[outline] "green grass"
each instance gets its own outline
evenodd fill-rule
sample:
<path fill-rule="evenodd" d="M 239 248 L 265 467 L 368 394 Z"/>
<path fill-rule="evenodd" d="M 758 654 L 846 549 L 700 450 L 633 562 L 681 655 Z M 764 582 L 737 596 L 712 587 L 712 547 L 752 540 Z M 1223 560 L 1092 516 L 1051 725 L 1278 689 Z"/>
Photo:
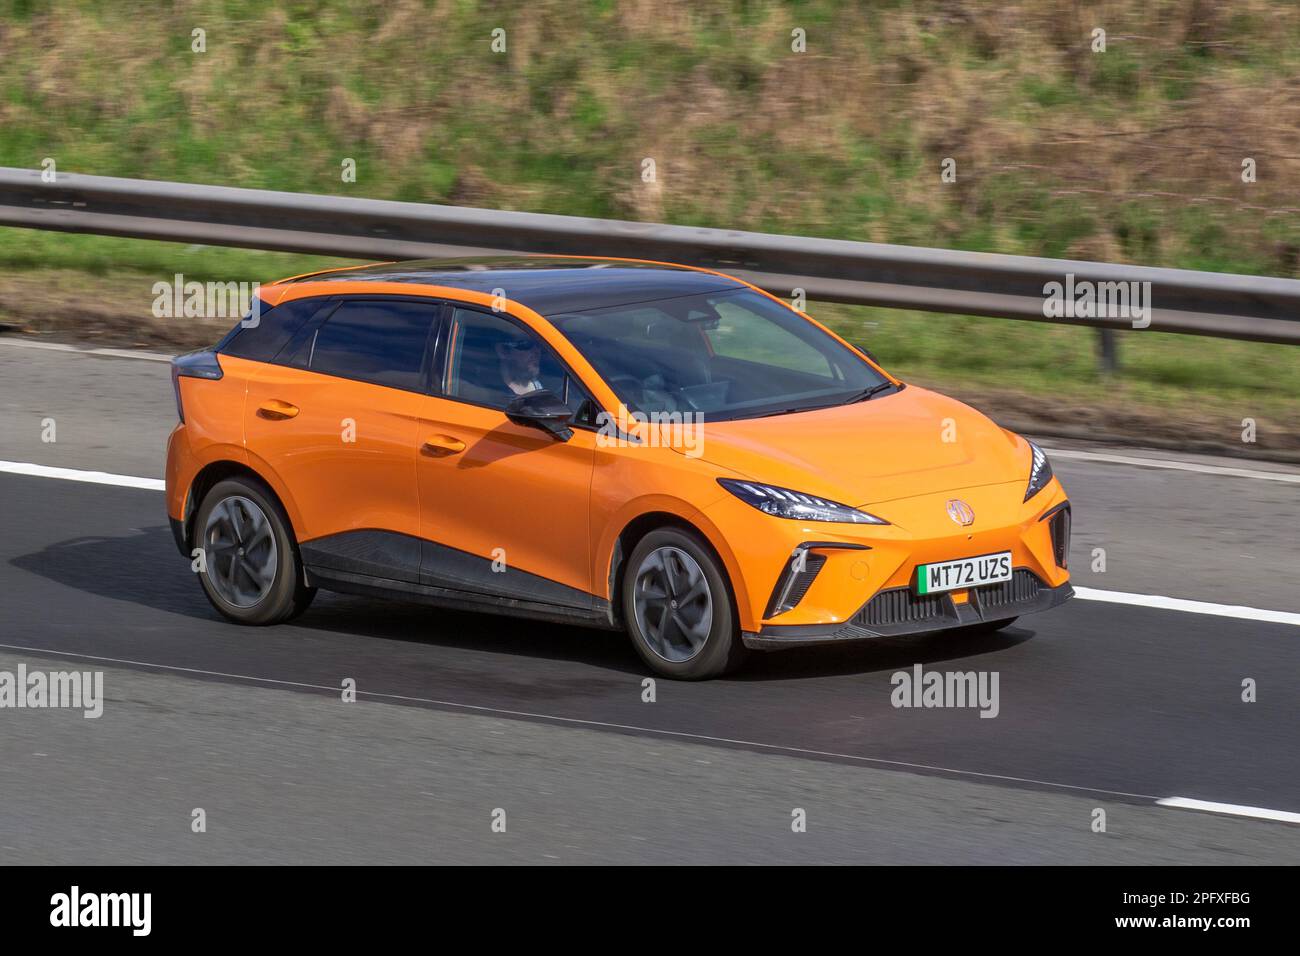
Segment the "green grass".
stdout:
<path fill-rule="evenodd" d="M 1088 53 L 1086 36 L 1060 35 L 1075 16 L 1067 0 L 1008 0 L 993 9 L 981 2 L 666 2 L 643 6 L 587 0 L 540 0 L 531 4 L 204 0 L 176 7 L 165 3 L 99 4 L 76 0 L 37 4 L 0 0 L 0 164 L 31 168 L 49 155 L 68 171 L 794 232 L 824 236 L 1214 268 L 1251 273 L 1295 274 L 1300 222 L 1241 207 L 1291 204 L 1297 165 L 1288 119 L 1267 107 L 1300 79 L 1300 11 L 1249 0 L 1225 8 L 1179 0 L 1107 10 L 1108 51 Z M 1245 191 L 1232 175 L 1245 148 L 1264 157 L 1261 181 Z M 951 155 L 960 165 L 956 187 L 938 185 L 939 161 Z M 661 175 L 656 191 L 642 188 L 639 163 L 655 157 Z M 342 183 L 338 171 L 345 156 L 358 162 L 358 182 Z M 790 30 L 807 30 L 808 52 L 791 53 Z M 207 29 L 207 52 L 190 51 L 193 27 Z M 490 52 L 490 32 L 507 30 L 507 53 Z"/>
<path fill-rule="evenodd" d="M 199 281 L 223 281 L 268 282 L 294 275 L 340 266 L 356 264 L 357 260 L 233 248 L 135 240 L 80 234 L 69 234 L 0 227 L 0 273 L 48 270 L 75 270 L 93 276 L 136 276 L 169 281 L 176 272 Z"/>
<path fill-rule="evenodd" d="M 50 156 L 65 171 L 712 226 L 885 242 L 1300 277 L 1300 223 L 1293 185 L 1300 176 L 1291 92 L 1300 81 L 1300 7 L 1253 0 L 1222 4 L 1169 0 L 1106 7 L 1107 53 L 1087 50 L 1092 21 L 1070 0 L 976 0 L 614 3 L 609 0 L 540 0 L 527 4 L 358 0 L 195 0 L 191 3 L 0 0 L 0 165 L 34 168 Z M 1296 352 L 1284 347 L 1148 333 L 1120 335 L 1120 373 L 1100 377 L 1091 330 L 996 320 L 811 305 L 813 311 L 907 377 L 1101 402 L 1117 397 L 1158 404 L 1261 403 L 1288 410 L 1300 396 Z M 318 257 L 0 229 L 0 273 L 69 268 L 94 276 L 266 280 L 343 263 Z M 1259 182 L 1240 183 L 1240 160 L 1249 153 L 1260 160 Z M 958 183 L 939 183 L 940 162 L 957 160 Z M 807 30 L 807 53 L 790 52 L 794 27 Z M 490 51 L 491 30 L 507 30 L 507 53 Z M 357 183 L 340 181 L 343 158 L 357 160 Z M 191 52 L 190 32 L 207 30 L 207 52 Z M 656 159 L 658 182 L 640 181 L 645 157 Z"/>
<path fill-rule="evenodd" d="M 1097 356 L 1097 334 L 1095 329 L 1030 322 L 811 303 L 809 313 L 851 341 L 868 347 L 893 374 L 941 386 L 966 386 L 979 390 L 1006 390 L 1079 402 L 1081 419 L 1086 419 L 1085 406 L 1129 401 L 1162 408 L 1217 413 L 1230 408 L 1243 409 L 1242 414 L 1274 415 L 1293 419 L 1300 404 L 1300 350 L 1290 346 L 1222 340 L 1187 335 L 1139 331 L 1118 331 L 1119 371 L 1103 375 Z"/>

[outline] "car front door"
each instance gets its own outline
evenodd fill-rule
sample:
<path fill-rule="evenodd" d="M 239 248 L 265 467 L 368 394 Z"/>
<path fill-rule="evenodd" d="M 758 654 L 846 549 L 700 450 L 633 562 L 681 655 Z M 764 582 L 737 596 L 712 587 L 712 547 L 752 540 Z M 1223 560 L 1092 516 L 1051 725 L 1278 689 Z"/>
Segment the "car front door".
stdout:
<path fill-rule="evenodd" d="M 433 335 L 441 308 L 440 301 L 421 297 L 343 298 L 300 330 L 275 363 L 264 365 L 250 382 L 245 405 L 245 435 L 250 456 L 261 458 L 286 488 L 298 512 L 295 530 L 305 563 L 346 577 L 355 575 L 418 582 L 421 520 L 416 485 L 416 450 L 420 418 L 427 400 Z"/>
<path fill-rule="evenodd" d="M 459 307 L 451 309 L 443 347 L 439 350 L 439 375 L 419 421 L 417 470 L 424 548 L 422 579 L 425 585 L 489 595 L 495 598 L 583 609 L 593 608 L 590 547 L 590 497 L 596 432 L 577 427 L 568 441 L 508 420 L 504 410 L 512 399 L 540 387 L 551 391 L 584 416 L 589 415 L 590 401 L 557 357 L 532 331 L 505 315 Z"/>

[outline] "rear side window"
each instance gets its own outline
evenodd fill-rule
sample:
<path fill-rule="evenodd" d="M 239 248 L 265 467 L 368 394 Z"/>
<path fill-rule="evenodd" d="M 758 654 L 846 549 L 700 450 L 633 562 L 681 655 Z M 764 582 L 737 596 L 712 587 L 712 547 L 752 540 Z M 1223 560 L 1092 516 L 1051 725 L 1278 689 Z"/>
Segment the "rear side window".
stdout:
<path fill-rule="evenodd" d="M 328 319 L 317 329 L 308 348 L 305 365 L 313 371 L 410 390 L 422 390 L 425 383 L 425 354 L 431 328 L 440 308 L 436 301 L 360 300 L 344 300 Z"/>
<path fill-rule="evenodd" d="M 235 357 L 264 362 L 272 361 L 290 339 L 328 300 L 317 297 L 289 301 L 274 307 L 258 300 L 257 317 L 251 312 L 215 347 L 218 352 Z"/>

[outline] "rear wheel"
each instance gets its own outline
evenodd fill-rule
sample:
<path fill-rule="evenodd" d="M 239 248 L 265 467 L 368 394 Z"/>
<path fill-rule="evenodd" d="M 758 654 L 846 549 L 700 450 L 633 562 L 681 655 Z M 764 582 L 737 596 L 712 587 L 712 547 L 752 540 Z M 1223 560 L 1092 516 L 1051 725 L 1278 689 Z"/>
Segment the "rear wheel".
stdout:
<path fill-rule="evenodd" d="M 260 482 L 242 478 L 232 478 L 216 483 L 203 499 L 195 519 L 195 543 L 204 553 L 198 578 L 210 602 L 225 618 L 246 625 L 263 625 L 283 622 L 306 610 L 316 591 L 304 585 L 297 547 L 283 510 Z"/>
<path fill-rule="evenodd" d="M 731 594 L 719 562 L 699 537 L 679 528 L 663 528 L 648 533 L 631 552 L 624 577 L 622 599 L 624 616 L 634 647 L 648 666 L 659 674 L 677 679 L 696 680 L 711 678 L 733 670 L 743 662 L 745 650 L 736 621 Z"/>

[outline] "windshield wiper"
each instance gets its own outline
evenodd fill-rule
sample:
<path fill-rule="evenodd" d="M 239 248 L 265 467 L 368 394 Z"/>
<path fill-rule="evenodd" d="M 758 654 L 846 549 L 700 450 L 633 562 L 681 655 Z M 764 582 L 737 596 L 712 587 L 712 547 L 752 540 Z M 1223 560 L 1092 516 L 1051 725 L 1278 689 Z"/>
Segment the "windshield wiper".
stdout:
<path fill-rule="evenodd" d="M 816 404 L 773 409 L 766 411 L 756 411 L 746 414 L 738 414 L 730 415 L 726 420 L 738 420 L 785 415 L 836 407 L 868 400 L 888 388 L 896 388 L 901 390 L 903 383 L 897 383 L 886 381 L 870 387 L 853 395 L 847 400 L 843 402 L 834 402 L 827 404 Z"/>
<path fill-rule="evenodd" d="M 860 392 L 846 400 L 843 404 L 851 404 L 869 400 L 883 391 L 894 387 L 894 382 L 886 381 L 870 387 Z"/>

